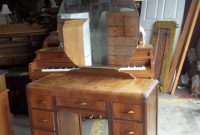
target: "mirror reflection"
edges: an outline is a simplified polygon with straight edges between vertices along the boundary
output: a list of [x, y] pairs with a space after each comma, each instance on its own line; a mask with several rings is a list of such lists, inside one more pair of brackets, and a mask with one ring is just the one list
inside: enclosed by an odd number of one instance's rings
[[[134, 0], [64, 0], [60, 8], [60, 12], [58, 16], [58, 21], [61, 27], [59, 27], [60, 33], [61, 44], [64, 48], [65, 52], [72, 61], [76, 64], [80, 66], [120, 66], [131, 65], [129, 61], [130, 61], [132, 55], [139, 42], [139, 14], [136, 7]], [[77, 53], [75, 56], [74, 53], [77, 48], [81, 48]], [[120, 62], [117, 61], [121, 58]], [[76, 39], [73, 38], [76, 37]]]
[[[108, 125], [108, 121], [105, 116], [99, 114], [97, 115], [90, 114], [92, 115], [84, 114], [86, 115], [80, 115], [79, 113], [75, 113], [77, 110], [74, 112], [73, 110], [69, 110], [65, 111], [61, 110], [63, 111], [58, 112], [58, 129], [59, 135], [69, 135], [67, 134], [74, 135], [109, 135]], [[67, 125], [65, 124], [68, 123]]]

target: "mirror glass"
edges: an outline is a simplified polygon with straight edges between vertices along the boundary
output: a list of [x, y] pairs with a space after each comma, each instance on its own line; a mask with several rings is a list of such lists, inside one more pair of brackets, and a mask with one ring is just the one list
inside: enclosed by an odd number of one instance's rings
[[61, 46], [63, 46], [66, 54], [76, 64], [80, 66], [122, 66], [130, 65], [129, 62], [139, 41], [139, 16], [134, 0], [63, 0], [60, 9], [58, 17], [58, 26], [61, 42]]

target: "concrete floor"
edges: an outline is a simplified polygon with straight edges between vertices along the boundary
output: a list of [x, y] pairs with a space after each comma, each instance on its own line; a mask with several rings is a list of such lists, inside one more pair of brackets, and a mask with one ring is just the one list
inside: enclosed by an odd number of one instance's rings
[[174, 97], [162, 96], [159, 98], [159, 102], [158, 121], [158, 135], [200, 135], [200, 103], [199, 105], [200, 98], [199, 100], [189, 99], [182, 99]]
[[[200, 135], [200, 98], [199, 100], [189, 99], [184, 99], [178, 98], [174, 96], [160, 94], [159, 97], [158, 127], [158, 135]], [[30, 130], [30, 126], [29, 121], [27, 116], [15, 116], [14, 119], [13, 124], [13, 128], [15, 135], [31, 135]]]

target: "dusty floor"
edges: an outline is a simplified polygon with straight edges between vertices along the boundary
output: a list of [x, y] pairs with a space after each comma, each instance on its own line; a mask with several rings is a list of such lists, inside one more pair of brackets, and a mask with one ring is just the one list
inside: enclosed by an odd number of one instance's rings
[[[171, 96], [167, 95], [159, 94], [159, 98], [158, 127], [158, 135], [199, 135], [200, 131], [200, 99], [196, 100], [188, 98], [178, 98], [175, 96]], [[14, 119], [13, 124], [13, 128], [15, 135], [31, 135], [30, 132], [30, 126], [29, 121], [27, 116], [15, 116]]]
[[158, 126], [158, 135], [200, 135], [200, 98], [199, 100], [189, 99], [191, 98], [185, 99], [167, 96], [160, 96], [159, 99]]

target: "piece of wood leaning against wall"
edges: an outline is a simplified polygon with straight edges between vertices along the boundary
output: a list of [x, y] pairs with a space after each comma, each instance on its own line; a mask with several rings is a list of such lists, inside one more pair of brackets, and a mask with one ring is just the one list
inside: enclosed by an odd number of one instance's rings
[[152, 44], [155, 50], [155, 66], [153, 66], [157, 69], [154, 69], [155, 73], [155, 78], [161, 81], [160, 90], [162, 92], [166, 93], [167, 91], [166, 86], [169, 82], [168, 83], [168, 78], [170, 66], [172, 55], [173, 48], [175, 35], [176, 31], [176, 22], [172, 21], [157, 21], [154, 25], [152, 40]]
[[198, 0], [192, 0], [189, 11], [186, 18], [186, 21], [183, 28], [182, 33], [179, 40], [178, 45], [174, 53], [175, 54], [172, 60], [172, 61], [169, 74], [169, 80], [171, 81], [167, 87], [169, 93], [170, 91], [173, 96], [175, 92], [175, 91], [178, 81], [183, 65], [186, 55], [194, 29], [195, 25], [196, 24], [200, 9], [200, 1]]

